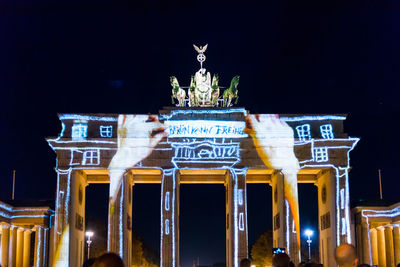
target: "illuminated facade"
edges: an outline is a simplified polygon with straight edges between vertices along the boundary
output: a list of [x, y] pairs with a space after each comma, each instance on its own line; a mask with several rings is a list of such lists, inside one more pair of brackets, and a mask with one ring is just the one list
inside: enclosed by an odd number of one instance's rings
[[358, 255], [360, 262], [381, 267], [392, 267], [397, 266], [400, 262], [400, 203], [397, 203], [390, 206], [365, 206], [355, 207], [352, 211], [355, 217], [355, 236]]
[[78, 266], [82, 264], [84, 255], [85, 186], [92, 183], [110, 183], [110, 198], [108, 236], [108, 249], [119, 254], [128, 267], [131, 261], [132, 225], [132, 185], [139, 183], [161, 183], [160, 237], [161, 267], [179, 267], [179, 185], [187, 183], [211, 183], [224, 184], [226, 188], [226, 258], [228, 267], [238, 267], [239, 260], [248, 256], [247, 231], [247, 206], [246, 183], [263, 183], [272, 186], [273, 220], [273, 247], [284, 247], [294, 261], [299, 262], [300, 253], [298, 244], [299, 232], [297, 194], [297, 183], [314, 183], [318, 188], [318, 199], [320, 258], [324, 266], [334, 266], [333, 248], [342, 243], [353, 243], [350, 224], [349, 188], [348, 184], [349, 154], [360, 139], [347, 136], [343, 131], [343, 121], [347, 118], [342, 115], [274, 115], [262, 114], [252, 115], [242, 108], [165, 108], [155, 115], [81, 114], [61, 114], [62, 131], [59, 137], [46, 139], [57, 155], [57, 190], [54, 235], [56, 266]]
[[5, 266], [30, 267], [28, 266], [43, 267], [48, 266], [49, 258], [53, 252], [52, 248], [51, 229], [52, 219], [54, 219], [54, 211], [47, 207], [14, 207], [6, 203], [0, 202], [0, 234], [1, 238], [0, 249], [0, 266]]

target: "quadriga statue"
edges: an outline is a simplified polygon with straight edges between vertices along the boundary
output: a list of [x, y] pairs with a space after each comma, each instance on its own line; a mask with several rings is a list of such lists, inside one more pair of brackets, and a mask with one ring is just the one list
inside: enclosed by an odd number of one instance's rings
[[212, 89], [212, 96], [211, 98], [212, 106], [217, 106], [219, 97], [220, 91], [218, 83], [219, 82], [219, 78], [218, 74], [215, 74], [212, 79], [212, 83], [211, 87]]
[[235, 104], [237, 104], [238, 100], [238, 91], [237, 87], [238, 87], [240, 75], [235, 75], [231, 81], [230, 87], [223, 92], [223, 106], [226, 107], [232, 106], [231, 105], [232, 101], [235, 97]]
[[177, 99], [180, 107], [184, 107], [185, 105], [186, 92], [180, 87], [177, 79], [175, 76], [171, 76], [170, 79], [171, 84], [172, 88], [172, 97], [171, 95], [172, 104], [176, 104], [175, 103], [174, 99]]

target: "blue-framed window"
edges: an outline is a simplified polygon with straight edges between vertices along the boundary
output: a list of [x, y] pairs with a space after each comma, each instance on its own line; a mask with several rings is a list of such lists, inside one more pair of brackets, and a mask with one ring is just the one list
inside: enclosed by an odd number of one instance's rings
[[112, 137], [113, 126], [109, 125], [111, 126], [100, 126], [100, 136], [103, 137], [108, 137], [108, 138]]
[[314, 158], [316, 162], [325, 162], [329, 160], [328, 153], [328, 149], [325, 147], [317, 147], [319, 148], [314, 148]]
[[88, 151], [84, 151], [83, 156], [82, 165], [99, 165], [100, 161], [100, 155], [99, 150], [86, 150]]
[[79, 124], [74, 124], [72, 127], [72, 133], [71, 135], [73, 140], [85, 139], [87, 138], [88, 126], [87, 124], [81, 123], [77, 123]]
[[311, 139], [310, 124], [304, 124], [296, 127], [296, 129], [298, 136], [301, 141], [306, 141]]
[[320, 126], [321, 136], [325, 139], [334, 139], [333, 129], [331, 124], [325, 124], [327, 125], [322, 125]]

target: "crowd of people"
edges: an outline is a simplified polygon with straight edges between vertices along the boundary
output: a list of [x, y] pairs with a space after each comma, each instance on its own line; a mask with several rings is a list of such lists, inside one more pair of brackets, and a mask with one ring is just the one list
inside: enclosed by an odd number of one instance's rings
[[[349, 244], [342, 244], [335, 249], [335, 261], [339, 267], [371, 267], [367, 264], [360, 264], [358, 259], [356, 250], [354, 246]], [[83, 267], [124, 267], [123, 262], [119, 256], [113, 253], [107, 253], [95, 259], [89, 259], [84, 263]], [[275, 254], [272, 260], [272, 267], [295, 267], [294, 263], [291, 261], [289, 256], [285, 253], [279, 253]], [[323, 265], [318, 263], [312, 262], [301, 262], [297, 267], [323, 267]], [[251, 260], [246, 258], [240, 261], [240, 267], [251, 267]], [[399, 263], [396, 267], [400, 267]]]
[[[340, 267], [361, 267], [359, 264], [356, 250], [354, 246], [349, 244], [342, 244], [335, 249], [335, 258], [336, 264]], [[284, 253], [278, 253], [280, 254], [275, 254], [272, 260], [272, 267], [295, 267], [294, 263], [290, 259], [288, 255]], [[323, 267], [323, 265], [315, 262], [310, 261], [308, 262], [303, 262], [299, 263], [298, 267]], [[371, 267], [367, 264], [363, 264], [363, 267]]]
[[[342, 244], [335, 249], [335, 255], [334, 253], [336, 264], [340, 267], [371, 267], [369, 264], [361, 263], [360, 265], [356, 249], [353, 245], [349, 244]], [[272, 261], [272, 267], [295, 267], [294, 263], [290, 259], [288, 255], [284, 253], [278, 253], [273, 256]], [[323, 267], [322, 264], [310, 261], [311, 262], [301, 262], [297, 267]], [[243, 259], [240, 263], [240, 267], [251, 267], [251, 261], [248, 259]], [[396, 267], [400, 267], [399, 263]]]

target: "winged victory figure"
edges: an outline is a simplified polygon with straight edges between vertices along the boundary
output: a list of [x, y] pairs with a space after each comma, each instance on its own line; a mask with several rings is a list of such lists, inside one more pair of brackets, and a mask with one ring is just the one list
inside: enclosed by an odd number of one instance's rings
[[208, 44], [207, 44], [203, 47], [204, 46], [200, 46], [200, 48], [197, 46], [193, 44], [195, 50], [200, 54], [202, 54], [206, 51]]

